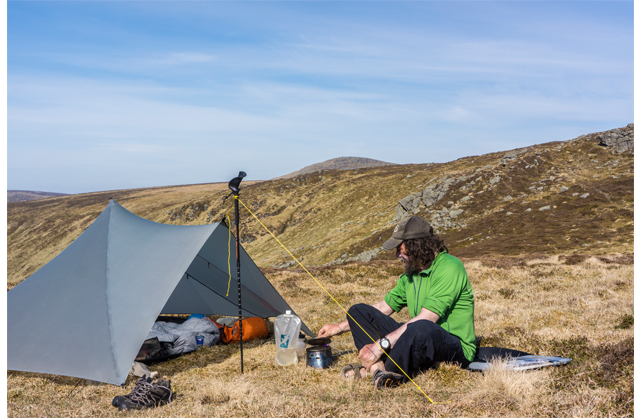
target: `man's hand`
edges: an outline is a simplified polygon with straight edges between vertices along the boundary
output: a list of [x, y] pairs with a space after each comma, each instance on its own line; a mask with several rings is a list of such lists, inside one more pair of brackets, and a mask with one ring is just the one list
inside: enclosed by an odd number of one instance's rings
[[360, 351], [358, 357], [360, 359], [361, 363], [366, 369], [369, 372], [372, 365], [378, 362], [381, 357], [385, 354], [380, 347], [376, 343], [372, 343], [363, 347]]
[[343, 332], [339, 324], [326, 324], [319, 330], [318, 335], [319, 338], [330, 338]]

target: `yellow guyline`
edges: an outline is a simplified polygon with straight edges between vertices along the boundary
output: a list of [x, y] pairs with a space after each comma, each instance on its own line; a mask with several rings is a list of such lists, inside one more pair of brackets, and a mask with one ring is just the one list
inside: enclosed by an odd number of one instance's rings
[[228, 232], [228, 258], [227, 262], [228, 266], [228, 271], [229, 275], [228, 286], [226, 296], [227, 297], [229, 296], [229, 292], [231, 281], [231, 276], [230, 259], [231, 253], [230, 249], [231, 237], [231, 221], [228, 215], [226, 213], [225, 216], [227, 219], [229, 223]]
[[434, 402], [420, 387], [382, 348], [348, 312], [325, 288], [300, 262], [260, 220], [239, 198], [238, 196], [234, 196], [245, 208], [260, 224], [287, 252], [309, 275], [329, 296], [359, 327], [383, 352], [396, 366], [418, 389], [432, 404], [440, 404], [449, 403], [452, 401], [444, 402]]
[[229, 292], [231, 281], [231, 275], [230, 260], [231, 252], [230, 248], [231, 238], [231, 220], [228, 215], [232, 208], [233, 208], [233, 204], [230, 207], [224, 215], [224, 218], [227, 218], [228, 222], [228, 261], [227, 259], [229, 277], [228, 284], [228, 286], [226, 296], [227, 297], [229, 296]]

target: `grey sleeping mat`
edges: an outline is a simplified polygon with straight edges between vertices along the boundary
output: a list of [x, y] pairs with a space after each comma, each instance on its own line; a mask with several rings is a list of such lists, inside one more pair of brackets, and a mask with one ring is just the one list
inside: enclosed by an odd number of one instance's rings
[[549, 356], [541, 356], [533, 355], [520, 351], [502, 348], [490, 347], [480, 347], [474, 362], [469, 365], [469, 370], [476, 371], [482, 371], [487, 370], [493, 367], [492, 359], [502, 360], [506, 360], [505, 369], [516, 371], [535, 369], [550, 366], [558, 366], [568, 364], [572, 359], [568, 358]]

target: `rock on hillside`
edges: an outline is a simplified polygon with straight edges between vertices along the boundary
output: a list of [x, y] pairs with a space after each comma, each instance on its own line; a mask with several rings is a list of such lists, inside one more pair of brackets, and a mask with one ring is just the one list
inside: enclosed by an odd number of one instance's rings
[[634, 154], [634, 133], [633, 124], [629, 124], [626, 129], [616, 129], [599, 134], [597, 138], [599, 141], [599, 145], [610, 148], [612, 153], [622, 153], [628, 151]]
[[373, 159], [354, 157], [339, 157], [305, 167], [295, 172], [276, 178], [278, 179], [282, 179], [295, 177], [301, 175], [319, 172], [325, 170], [349, 170], [365, 168], [369, 168], [385, 166], [394, 164]]

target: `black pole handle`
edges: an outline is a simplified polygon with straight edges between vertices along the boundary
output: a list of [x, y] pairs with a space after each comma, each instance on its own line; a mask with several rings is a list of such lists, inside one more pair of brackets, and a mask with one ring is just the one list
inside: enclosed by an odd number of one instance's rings
[[229, 182], [228, 186], [232, 192], [237, 197], [240, 191], [240, 190], [239, 186], [243, 178], [247, 176], [247, 175], [244, 171], [240, 171], [238, 176], [234, 178]]

